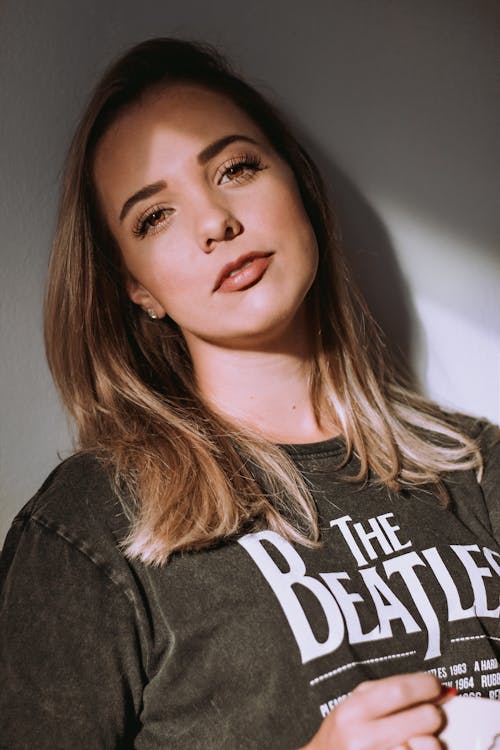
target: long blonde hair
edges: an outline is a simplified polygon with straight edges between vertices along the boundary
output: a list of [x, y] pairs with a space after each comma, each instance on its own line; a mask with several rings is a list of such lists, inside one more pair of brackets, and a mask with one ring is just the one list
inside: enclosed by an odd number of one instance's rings
[[345, 464], [355, 452], [360, 467], [352, 481], [365, 482], [369, 477], [393, 490], [430, 483], [440, 490], [442, 472], [482, 467], [476, 444], [434, 405], [410, 390], [391, 368], [381, 336], [349, 276], [320, 173], [271, 104], [234, 73], [216, 51], [208, 46], [169, 38], [149, 40], [132, 49], [109, 69], [99, 84], [76, 132], [67, 160], [58, 226], [50, 264], [45, 313], [45, 334], [48, 362], [63, 400], [78, 429], [80, 449], [94, 452], [113, 469], [117, 490], [129, 499], [131, 530], [124, 547], [127, 554], [148, 563], [164, 563], [175, 550], [204, 548], [246, 530], [268, 527], [298, 542], [314, 546], [319, 536], [314, 501], [298, 470], [282, 448], [226, 421], [207, 407], [197, 392], [191, 360], [182, 335], [173, 320], [151, 321], [125, 294], [120, 252], [101, 215], [91, 175], [97, 142], [121, 113], [155, 86], [192, 81], [225, 94], [251, 117], [294, 171], [320, 250], [319, 270], [306, 302], [315, 351], [311, 361], [310, 390], [318, 422], [325, 400], [345, 439]]

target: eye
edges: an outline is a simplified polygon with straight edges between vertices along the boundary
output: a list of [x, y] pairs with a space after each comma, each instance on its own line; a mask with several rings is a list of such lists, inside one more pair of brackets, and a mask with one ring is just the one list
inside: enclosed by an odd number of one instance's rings
[[244, 154], [244, 155], [233, 158], [221, 168], [220, 175], [219, 184], [225, 184], [229, 182], [240, 182], [247, 181], [253, 178], [257, 172], [265, 168], [262, 163], [262, 160], [256, 155]]
[[169, 209], [159, 206], [155, 206], [150, 208], [139, 217], [133, 229], [134, 234], [139, 238], [143, 238], [149, 234], [155, 234], [161, 231], [167, 224], [170, 213]]

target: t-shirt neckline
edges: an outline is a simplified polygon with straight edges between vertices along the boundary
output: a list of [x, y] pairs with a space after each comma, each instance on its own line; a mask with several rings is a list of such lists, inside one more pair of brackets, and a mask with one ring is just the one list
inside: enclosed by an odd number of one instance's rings
[[338, 435], [321, 441], [309, 443], [289, 444], [280, 444], [279, 447], [283, 449], [293, 457], [311, 457], [315, 455], [336, 454], [345, 451], [345, 440], [342, 435]]

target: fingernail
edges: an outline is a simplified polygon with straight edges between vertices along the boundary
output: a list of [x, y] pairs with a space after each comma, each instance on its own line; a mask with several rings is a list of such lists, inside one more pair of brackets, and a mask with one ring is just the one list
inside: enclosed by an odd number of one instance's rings
[[458, 693], [457, 688], [444, 685], [442, 687], [441, 696], [439, 697], [452, 697], [457, 695]]

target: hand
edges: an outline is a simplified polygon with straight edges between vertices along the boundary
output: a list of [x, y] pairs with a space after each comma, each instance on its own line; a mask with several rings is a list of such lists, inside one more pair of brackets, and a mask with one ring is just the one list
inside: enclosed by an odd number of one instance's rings
[[438, 704], [442, 696], [442, 684], [432, 675], [425, 672], [392, 676], [383, 679], [364, 682], [358, 685], [350, 695], [325, 718], [316, 734], [302, 750], [437, 750], [443, 747], [435, 735], [444, 726], [444, 716]]

